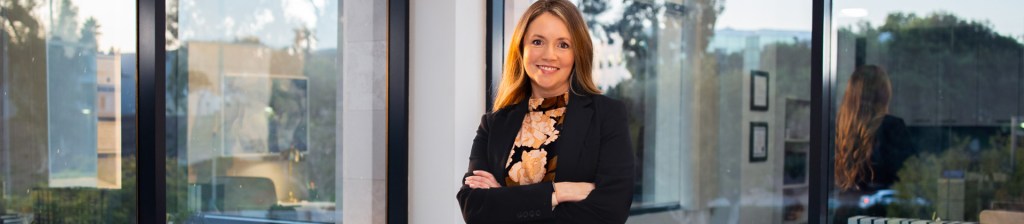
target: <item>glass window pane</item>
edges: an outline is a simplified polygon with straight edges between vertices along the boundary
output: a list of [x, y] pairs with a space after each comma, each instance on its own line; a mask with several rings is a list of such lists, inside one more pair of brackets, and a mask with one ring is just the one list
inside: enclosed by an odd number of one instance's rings
[[[624, 101], [628, 109], [628, 121], [637, 163], [637, 179], [630, 223], [801, 223], [807, 220], [811, 60], [811, 2], [787, 0], [757, 1], [721, 0], [613, 1], [582, 0], [574, 1], [583, 13], [594, 42], [594, 78], [605, 95]], [[533, 0], [506, 1], [506, 35], [522, 13]]]
[[22, 0], [1, 0], [0, 31], [0, 89], [3, 95], [0, 99], [0, 171], [0, 196], [0, 223], [129, 223], [135, 221], [136, 189], [135, 128], [136, 14], [135, 1], [115, 0], [102, 3], [76, 0], [27, 1]]
[[829, 199], [829, 215], [831, 223], [845, 223], [853, 216], [863, 216], [990, 223], [1000, 218], [1019, 217], [1008, 222], [1019, 222], [1024, 215], [1024, 155], [1021, 151], [1024, 96], [1021, 91], [1024, 84], [1024, 16], [1018, 10], [1024, 6], [1020, 1], [992, 1], [980, 4], [956, 1], [862, 1], [841, 0], [833, 2], [831, 56], [831, 72], [837, 79], [832, 97], [836, 121], [834, 156], [834, 186]]
[[193, 0], [167, 0], [167, 25], [168, 167], [167, 192], [169, 223], [242, 221], [262, 223], [277, 220], [318, 223], [369, 223], [384, 221], [384, 124], [386, 2], [325, 0], [307, 1], [268, 0], [261, 1], [237, 0], [200, 1]]

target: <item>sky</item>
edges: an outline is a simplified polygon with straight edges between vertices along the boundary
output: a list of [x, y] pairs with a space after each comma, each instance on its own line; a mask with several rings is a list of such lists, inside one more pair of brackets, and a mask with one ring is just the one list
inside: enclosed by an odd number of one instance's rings
[[[1021, 37], [1024, 33], [1024, 15], [1021, 11], [1024, 7], [1024, 1], [1018, 0], [866, 0], [834, 0], [833, 14], [836, 27], [848, 26], [862, 20], [866, 20], [876, 26], [881, 25], [886, 15], [893, 12], [907, 12], [925, 15], [940, 11], [950, 12], [962, 18], [978, 21], [988, 21], [999, 34]], [[716, 25], [718, 29], [730, 28], [737, 29], [769, 29], [802, 30], [810, 31], [812, 24], [812, 6], [810, 0], [725, 0], [724, 12], [719, 17]], [[855, 9], [863, 9], [868, 13], [865, 17], [852, 17], [841, 14], [842, 9]]]
[[122, 53], [131, 53], [136, 51], [137, 40], [136, 35], [136, 13], [137, 9], [135, 0], [72, 0], [71, 2], [79, 8], [78, 16], [79, 24], [84, 24], [89, 17], [95, 18], [100, 25], [100, 31], [101, 35], [98, 38], [98, 50], [105, 51], [112, 47], [121, 50]]
[[[276, 47], [289, 46], [294, 36], [293, 29], [302, 25], [313, 28], [318, 41], [315, 49], [335, 48], [339, 23], [337, 17], [339, 0], [221, 0], [180, 0], [180, 8], [181, 34], [183, 38], [195, 40], [218, 41], [232, 41], [241, 36], [256, 36], [264, 43]], [[124, 53], [136, 53], [137, 37], [136, 0], [72, 0], [71, 2], [79, 8], [78, 17], [79, 24], [84, 24], [89, 17], [95, 18], [100, 25], [100, 35], [98, 39], [98, 49], [102, 51], [114, 48]], [[43, 1], [42, 7], [38, 8], [36, 13], [42, 18], [49, 18], [50, 12], [49, 1]], [[54, 0], [54, 11], [60, 0]]]
[[[205, 40], [232, 40], [238, 35], [249, 35], [256, 36], [266, 43], [279, 46], [290, 44], [291, 30], [297, 25], [305, 24], [312, 27], [317, 27], [318, 49], [335, 47], [337, 38], [338, 21], [331, 18], [337, 17], [337, 0], [290, 1], [268, 0], [181, 0], [183, 25], [185, 36]], [[834, 20], [836, 27], [848, 26], [864, 19], [877, 26], [881, 24], [887, 14], [898, 11], [915, 13], [921, 15], [942, 11], [950, 12], [963, 18], [989, 22], [998, 33], [1024, 39], [1024, 0], [834, 0]], [[811, 0], [725, 0], [725, 8], [717, 23], [717, 29], [730, 28], [744, 30], [771, 29], [811, 31], [812, 11]], [[119, 49], [124, 53], [135, 52], [136, 42], [135, 0], [72, 0], [79, 8], [79, 20], [83, 23], [88, 17], [95, 17], [101, 25], [98, 49], [106, 50], [112, 47]], [[852, 17], [841, 14], [842, 9], [863, 9], [867, 14], [862, 17]]]

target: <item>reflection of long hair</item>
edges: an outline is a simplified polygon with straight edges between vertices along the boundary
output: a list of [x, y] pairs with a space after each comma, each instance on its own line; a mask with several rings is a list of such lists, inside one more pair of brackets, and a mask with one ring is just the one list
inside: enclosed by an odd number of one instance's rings
[[870, 167], [869, 162], [874, 144], [876, 133], [888, 111], [888, 106], [891, 96], [891, 84], [887, 74], [882, 68], [872, 65], [865, 65], [856, 69], [851, 77], [837, 115], [837, 120], [835, 162], [835, 168], [834, 173], [837, 186], [843, 190], [857, 187], [857, 181], [862, 179], [869, 174], [862, 173], [866, 167], [869, 173], [871, 180], [874, 176], [874, 170]]
[[501, 82], [498, 88], [493, 107], [493, 112], [518, 103], [527, 98], [531, 90], [529, 79], [525, 72], [525, 67], [523, 59], [523, 53], [522, 42], [528, 25], [537, 17], [545, 13], [550, 13], [565, 22], [569, 30], [571, 41], [571, 47], [574, 51], [574, 65], [570, 75], [570, 90], [574, 92], [581, 90], [588, 94], [600, 94], [601, 92], [593, 82], [591, 75], [593, 52], [592, 42], [586, 25], [578, 9], [571, 3], [565, 0], [539, 0], [531, 5], [519, 20], [513, 33], [505, 64]]

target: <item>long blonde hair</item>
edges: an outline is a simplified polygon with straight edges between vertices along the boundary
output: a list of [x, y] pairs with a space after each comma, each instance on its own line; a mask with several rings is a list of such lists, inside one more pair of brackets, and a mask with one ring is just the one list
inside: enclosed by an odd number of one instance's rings
[[[889, 103], [891, 96], [891, 84], [887, 74], [882, 68], [872, 65], [866, 65], [858, 68], [854, 71], [847, 86], [843, 100], [838, 112], [837, 119], [835, 158], [835, 167], [834, 172], [836, 185], [842, 190], [856, 188], [858, 180], [867, 179], [873, 179], [874, 171], [869, 164], [873, 149], [877, 131], [881, 125], [885, 115], [888, 113]], [[862, 173], [866, 168], [870, 174]]]
[[537, 17], [545, 13], [550, 13], [561, 19], [568, 26], [571, 40], [571, 45], [574, 52], [574, 65], [570, 75], [570, 91], [577, 94], [581, 91], [588, 94], [602, 94], [593, 82], [592, 75], [593, 48], [587, 27], [578, 9], [571, 3], [565, 0], [539, 0], [531, 5], [519, 20], [512, 35], [501, 81], [496, 94], [492, 110], [497, 111], [506, 107], [516, 104], [529, 97], [531, 90], [530, 80], [526, 73], [523, 58], [523, 40], [528, 25]]

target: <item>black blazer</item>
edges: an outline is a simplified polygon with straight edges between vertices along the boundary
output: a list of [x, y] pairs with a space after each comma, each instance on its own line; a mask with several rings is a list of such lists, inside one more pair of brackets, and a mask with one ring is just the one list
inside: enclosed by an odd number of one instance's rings
[[[860, 181], [858, 182], [858, 186], [861, 191], [865, 191], [872, 192], [883, 189], [888, 189], [895, 183], [899, 181], [898, 172], [902, 167], [903, 164], [908, 158], [916, 153], [916, 148], [913, 144], [909, 131], [905, 124], [903, 119], [892, 115], [885, 115], [882, 123], [876, 132], [874, 145], [870, 161], [871, 170], [864, 169], [860, 173], [867, 174], [873, 174], [873, 179]], [[865, 179], [872, 177], [866, 176]]]
[[552, 183], [545, 182], [530, 185], [509, 187], [505, 186], [505, 167], [509, 153], [527, 111], [526, 101], [483, 116], [472, 146], [468, 170], [463, 179], [472, 175], [472, 170], [482, 170], [492, 173], [503, 187], [488, 189], [472, 189], [463, 184], [457, 196], [466, 223], [625, 223], [632, 202], [634, 178], [634, 158], [627, 126], [625, 104], [602, 95], [583, 96], [570, 94], [561, 136], [555, 142], [559, 156], [555, 182], [593, 182], [596, 187], [585, 200], [574, 203], [560, 203], [553, 211], [551, 205]]

